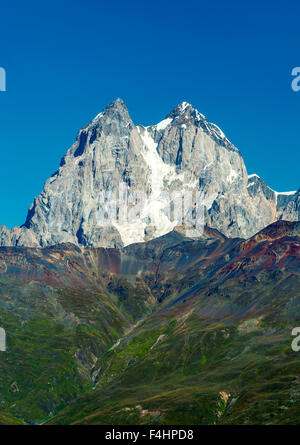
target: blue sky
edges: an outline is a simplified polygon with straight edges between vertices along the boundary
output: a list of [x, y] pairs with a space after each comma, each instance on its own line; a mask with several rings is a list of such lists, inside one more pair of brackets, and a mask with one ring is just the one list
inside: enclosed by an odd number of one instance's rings
[[23, 223], [34, 196], [39, 194], [46, 179], [56, 170], [63, 155], [74, 140], [77, 131], [117, 97], [121, 97], [127, 104], [133, 121], [147, 125], [160, 121], [179, 102], [186, 101], [191, 103], [210, 120], [220, 126], [229, 138], [241, 151], [249, 173], [257, 173], [273, 188], [279, 191], [294, 190], [300, 188], [299, 173], [300, 149], [299, 128], [300, 94], [291, 90], [291, 69], [300, 65], [300, 37], [299, 28], [300, 6], [296, 1], [285, 2], [247, 1], [153, 1], [144, 2], [116, 0], [110, 3], [99, 0], [21, 1], [1, 2], [0, 31], [0, 66], [5, 68], [7, 73], [7, 92], [0, 94], [1, 199], [0, 223], [10, 227]]

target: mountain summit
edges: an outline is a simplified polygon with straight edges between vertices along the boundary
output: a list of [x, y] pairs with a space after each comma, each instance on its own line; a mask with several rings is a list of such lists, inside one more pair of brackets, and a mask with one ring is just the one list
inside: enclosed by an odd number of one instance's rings
[[[28, 246], [43, 247], [65, 242], [70, 242], [81, 246], [102, 247], [118, 247], [159, 237], [182, 225], [189, 228], [206, 224], [227, 236], [248, 238], [278, 219], [299, 220], [300, 212], [300, 192], [284, 193], [273, 192], [257, 175], [248, 176], [241, 153], [228, 139], [219, 127], [207, 120], [205, 116], [186, 102], [179, 103], [159, 124], [146, 127], [133, 124], [126, 105], [121, 99], [117, 99], [80, 130], [74, 143], [62, 159], [58, 170], [46, 182], [43, 190], [30, 207], [24, 225], [10, 230], [0, 225], [0, 246]], [[193, 236], [194, 231], [189, 231], [189, 236]]]

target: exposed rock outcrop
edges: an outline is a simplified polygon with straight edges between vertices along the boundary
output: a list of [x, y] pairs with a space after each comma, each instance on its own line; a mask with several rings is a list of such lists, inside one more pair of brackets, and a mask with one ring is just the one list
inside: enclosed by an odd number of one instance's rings
[[[240, 151], [226, 137], [222, 131], [186, 102], [181, 103], [159, 124], [146, 127], [133, 124], [124, 101], [117, 99], [78, 133], [76, 140], [63, 158], [59, 168], [46, 182], [43, 190], [30, 207], [26, 221], [22, 227], [9, 230], [5, 226], [0, 226], [0, 246], [48, 246], [64, 242], [93, 247], [118, 247], [155, 238], [165, 234], [180, 226], [190, 229], [196, 226], [197, 230], [188, 234], [200, 235], [204, 224], [217, 229], [226, 236], [248, 238], [278, 219], [299, 220], [300, 210], [300, 194], [295, 192], [282, 194], [273, 191], [256, 175], [248, 176]], [[182, 194], [185, 200], [182, 207]]]

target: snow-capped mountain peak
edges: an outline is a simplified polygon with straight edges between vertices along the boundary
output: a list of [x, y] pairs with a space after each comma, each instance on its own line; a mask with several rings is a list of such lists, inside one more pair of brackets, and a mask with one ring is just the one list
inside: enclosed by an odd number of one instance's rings
[[[80, 130], [76, 139], [63, 158], [58, 171], [47, 180], [43, 190], [30, 207], [25, 225], [8, 230], [5, 226], [0, 226], [0, 245], [45, 246], [65, 242], [86, 246], [115, 247], [151, 239], [169, 232], [177, 225], [208, 225], [228, 236], [249, 237], [277, 219], [298, 220], [300, 215], [300, 193], [289, 192], [279, 193], [273, 191], [256, 175], [248, 175], [241, 154], [218, 126], [212, 123], [188, 102], [181, 102], [158, 124], [146, 127], [134, 125], [126, 105], [121, 99], [117, 99]], [[135, 219], [132, 212], [137, 196], [142, 196]], [[174, 201], [174, 195], [180, 195], [185, 202], [184, 206]]]

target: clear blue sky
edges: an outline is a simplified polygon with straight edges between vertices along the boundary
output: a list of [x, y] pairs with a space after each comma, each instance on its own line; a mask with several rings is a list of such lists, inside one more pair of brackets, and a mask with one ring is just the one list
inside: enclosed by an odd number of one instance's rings
[[300, 6], [298, 1], [201, 1], [134, 1], [58, 0], [1, 1], [0, 34], [0, 65], [7, 70], [7, 93], [0, 93], [1, 198], [0, 223], [10, 226], [22, 224], [34, 196], [39, 194], [45, 181], [58, 167], [61, 157], [73, 142], [77, 131], [114, 99], [120, 96], [126, 102], [133, 120], [146, 125], [160, 121], [176, 104], [184, 100], [191, 103], [212, 122], [217, 123], [242, 153], [249, 173], [258, 173], [273, 189], [280, 191], [299, 189], [300, 140], [299, 135], [300, 94], [291, 90], [291, 69], [300, 65]]

